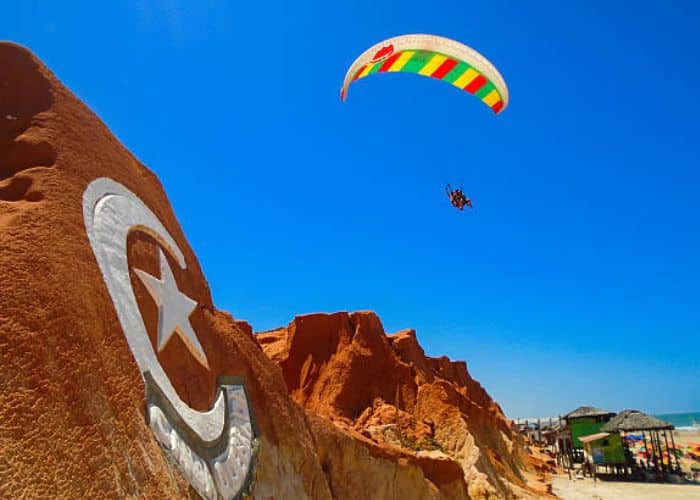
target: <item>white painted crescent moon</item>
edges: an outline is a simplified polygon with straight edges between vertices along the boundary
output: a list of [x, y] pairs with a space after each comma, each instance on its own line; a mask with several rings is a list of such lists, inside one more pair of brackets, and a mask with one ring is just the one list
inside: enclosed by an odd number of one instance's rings
[[127, 256], [127, 236], [131, 230], [136, 229], [146, 232], [173, 256], [182, 270], [186, 268], [184, 257], [174, 240], [151, 210], [133, 193], [109, 178], [99, 178], [90, 183], [83, 195], [83, 213], [89, 240], [115, 307], [120, 322], [130, 348], [142, 373], [150, 372], [151, 376], [185, 424], [205, 443], [212, 443], [223, 434], [225, 423], [225, 399], [223, 391], [219, 390], [214, 406], [207, 412], [196, 411], [184, 402], [178, 395], [157, 359], [137, 304], [130, 277]]

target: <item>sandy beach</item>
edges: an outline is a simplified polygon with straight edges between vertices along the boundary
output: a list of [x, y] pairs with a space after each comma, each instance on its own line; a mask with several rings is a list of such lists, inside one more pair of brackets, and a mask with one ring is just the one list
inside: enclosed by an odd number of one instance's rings
[[671, 484], [625, 482], [600, 481], [594, 482], [590, 477], [582, 480], [569, 480], [567, 475], [558, 474], [553, 477], [553, 493], [564, 500], [624, 500], [628, 499], [641, 500], [680, 499], [700, 499], [700, 484], [685, 484], [681, 485]]
[[[700, 482], [684, 484], [653, 483], [599, 480], [595, 483], [592, 478], [576, 479], [569, 479], [568, 475], [559, 473], [553, 477], [553, 493], [564, 500], [588, 500], [592, 499], [601, 500], [614, 500], [637, 499], [641, 500], [674, 499], [700, 499]], [[700, 443], [700, 432], [690, 431], [674, 431], [674, 439], [677, 445], [684, 447], [692, 443]], [[681, 465], [684, 472], [689, 472], [692, 460], [685, 458], [681, 458]]]
[[[676, 445], [684, 448], [692, 444], [700, 444], [700, 431], [674, 431], [673, 435]], [[680, 459], [682, 470], [685, 472], [690, 472], [690, 466], [695, 462], [686, 456]], [[700, 473], [698, 476], [698, 480], [700, 480]]]

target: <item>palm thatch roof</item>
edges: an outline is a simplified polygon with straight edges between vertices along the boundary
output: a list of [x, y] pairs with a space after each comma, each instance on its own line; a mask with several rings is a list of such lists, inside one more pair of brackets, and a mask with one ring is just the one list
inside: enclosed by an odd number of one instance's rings
[[643, 413], [637, 410], [624, 410], [614, 417], [601, 428], [601, 432], [626, 432], [652, 430], [674, 430], [674, 425]]
[[609, 416], [615, 415], [615, 412], [610, 411], [590, 406], [582, 406], [567, 414], [564, 418], [568, 420], [568, 419], [572, 419], [586, 417]]

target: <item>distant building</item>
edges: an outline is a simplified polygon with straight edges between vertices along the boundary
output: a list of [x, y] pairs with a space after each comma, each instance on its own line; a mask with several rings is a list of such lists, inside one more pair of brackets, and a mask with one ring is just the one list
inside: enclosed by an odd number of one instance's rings
[[[673, 430], [673, 425], [635, 410], [625, 410], [617, 414], [613, 412], [589, 406], [583, 406], [569, 413], [563, 417], [564, 426], [556, 436], [557, 462], [568, 469], [573, 469], [575, 463], [583, 463], [582, 472], [596, 476], [600, 467], [604, 467], [606, 473], [655, 479], [662, 477], [658, 474], [676, 473], [680, 471], [680, 464], [674, 451], [676, 447], [672, 431], [669, 437], [668, 432]], [[643, 442], [636, 454], [630, 447], [629, 441]], [[641, 455], [645, 463], [638, 459]], [[637, 435], [629, 434], [634, 432], [641, 433]]]
[[527, 419], [521, 419], [514, 421], [521, 433], [525, 435], [531, 443], [544, 447], [550, 447], [553, 452], [556, 438], [559, 431], [560, 425], [559, 418], [551, 418], [529, 420]]

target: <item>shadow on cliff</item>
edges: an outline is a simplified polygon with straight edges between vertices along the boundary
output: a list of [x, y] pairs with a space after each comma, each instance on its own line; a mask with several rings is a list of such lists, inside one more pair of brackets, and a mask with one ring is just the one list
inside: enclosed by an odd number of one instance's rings
[[50, 167], [55, 163], [57, 154], [53, 146], [32, 132], [32, 128], [41, 127], [41, 113], [49, 110], [53, 102], [51, 84], [44, 76], [30, 53], [23, 48], [9, 44], [1, 44], [0, 49], [0, 66], [4, 68], [0, 81], [0, 200], [11, 202], [24, 200], [34, 202], [42, 200], [44, 196], [40, 191], [32, 190], [33, 180], [30, 172], [25, 172], [36, 167]]

